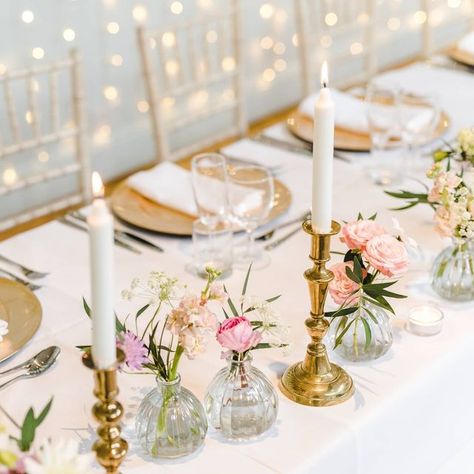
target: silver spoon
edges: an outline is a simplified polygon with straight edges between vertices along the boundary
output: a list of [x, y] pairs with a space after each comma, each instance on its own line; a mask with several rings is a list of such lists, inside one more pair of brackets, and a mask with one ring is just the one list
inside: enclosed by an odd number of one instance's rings
[[55, 346], [52, 346], [43, 350], [26, 362], [1, 373], [1, 375], [19, 370], [25, 370], [27, 371], [15, 377], [0, 385], [0, 390], [21, 379], [32, 378], [41, 375], [55, 363], [61, 351], [59, 347]]

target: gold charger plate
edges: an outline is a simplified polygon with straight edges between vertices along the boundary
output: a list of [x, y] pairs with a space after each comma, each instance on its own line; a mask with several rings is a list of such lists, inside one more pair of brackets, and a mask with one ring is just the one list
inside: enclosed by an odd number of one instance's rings
[[[369, 151], [371, 147], [370, 136], [365, 133], [358, 133], [335, 126], [334, 145], [335, 149], [364, 152]], [[297, 137], [309, 143], [313, 143], [313, 120], [309, 117], [298, 110], [289, 116], [287, 120], [287, 127]], [[426, 142], [428, 143], [440, 137], [445, 133], [449, 126], [449, 118], [443, 110], [440, 115], [440, 120], [431, 138]]]
[[22, 284], [6, 279], [0, 277], [0, 319], [4, 320], [8, 322], [8, 333], [0, 344], [0, 363], [12, 356], [16, 353], [29, 342], [36, 332], [40, 325], [42, 317], [42, 310], [40, 302], [32, 292]]
[[[192, 236], [192, 223], [196, 218], [168, 207], [162, 206], [157, 203], [146, 198], [130, 188], [124, 180], [116, 188], [113, 192], [110, 200], [112, 209], [115, 215], [124, 221], [137, 227], [151, 231], [167, 234], [182, 236]], [[292, 199], [290, 190], [278, 179], [274, 179], [274, 202], [266, 223], [280, 216], [289, 208]], [[185, 168], [189, 168], [189, 159], [178, 163]]]
[[458, 62], [471, 67], [474, 67], [474, 56], [456, 47], [452, 47], [448, 52], [449, 57], [453, 59]]

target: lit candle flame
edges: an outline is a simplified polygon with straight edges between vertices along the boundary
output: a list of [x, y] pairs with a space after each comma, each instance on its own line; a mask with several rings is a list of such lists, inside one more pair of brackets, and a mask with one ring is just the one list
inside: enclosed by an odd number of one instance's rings
[[321, 72], [321, 83], [322, 87], [326, 88], [328, 84], [328, 65], [326, 60], [325, 60], [322, 65]]
[[94, 171], [92, 174], [92, 188], [94, 197], [99, 198], [103, 197], [104, 195], [104, 187], [103, 182], [98, 172]]

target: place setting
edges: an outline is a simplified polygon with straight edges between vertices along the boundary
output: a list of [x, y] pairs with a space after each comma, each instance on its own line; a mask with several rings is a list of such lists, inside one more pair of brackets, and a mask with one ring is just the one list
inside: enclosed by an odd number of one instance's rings
[[[175, 473], [266, 473], [462, 474], [474, 471], [470, 395], [474, 387], [468, 373], [474, 352], [474, 121], [471, 105], [474, 101], [474, 5], [468, 0], [442, 2], [294, 0], [254, 2], [203, 0], [121, 4], [113, 1], [58, 6], [48, 1], [41, 7], [7, 1], [9, 39], [0, 50], [0, 84], [4, 91], [0, 116], [0, 471], [10, 474]], [[446, 378], [456, 379], [456, 389], [446, 396]], [[97, 18], [95, 29], [84, 18]]]

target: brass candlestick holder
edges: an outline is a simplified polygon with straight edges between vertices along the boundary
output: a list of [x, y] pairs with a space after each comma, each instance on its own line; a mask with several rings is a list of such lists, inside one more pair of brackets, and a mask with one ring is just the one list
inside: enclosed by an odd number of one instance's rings
[[[119, 474], [119, 468], [127, 453], [128, 449], [128, 445], [127, 441], [121, 438], [121, 432], [120, 421], [123, 415], [124, 411], [122, 404], [116, 400], [119, 390], [117, 384], [117, 366], [112, 367], [108, 369], [97, 369], [94, 364], [92, 357], [90, 353], [83, 354], [83, 364], [94, 371], [94, 394], [98, 400], [92, 408], [92, 412], [95, 418], [99, 423], [97, 430], [98, 438], [94, 443], [92, 448], [96, 455], [99, 464], [105, 469], [106, 473], [115, 474]], [[117, 365], [123, 362], [125, 356], [121, 350], [117, 350]]]
[[322, 342], [329, 328], [329, 323], [324, 316], [324, 309], [328, 286], [333, 277], [333, 273], [325, 267], [330, 258], [330, 239], [340, 231], [340, 225], [333, 220], [331, 232], [327, 233], [315, 233], [312, 228], [311, 221], [307, 220], [303, 224], [303, 230], [311, 236], [311, 249], [309, 257], [313, 262], [313, 267], [305, 271], [304, 276], [308, 283], [311, 303], [310, 317], [305, 322], [311, 341], [308, 345], [304, 361], [294, 364], [287, 369], [280, 380], [280, 389], [288, 398], [298, 403], [311, 406], [329, 406], [343, 402], [352, 396], [354, 387], [351, 377], [339, 366], [329, 361], [325, 345]]

